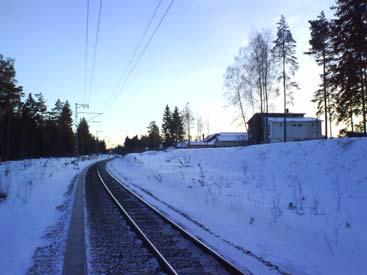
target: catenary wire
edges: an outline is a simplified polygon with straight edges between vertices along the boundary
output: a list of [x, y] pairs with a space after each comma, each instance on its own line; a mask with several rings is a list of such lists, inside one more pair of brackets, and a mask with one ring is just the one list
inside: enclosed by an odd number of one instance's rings
[[87, 101], [89, 104], [91, 96], [92, 92], [94, 78], [95, 70], [95, 66], [97, 51], [98, 44], [99, 38], [100, 23], [101, 19], [102, 6], [103, 0], [100, 0], [99, 10], [98, 17], [97, 27], [95, 40], [93, 56], [92, 63], [91, 73], [89, 86], [88, 99]]
[[147, 33], [156, 14], [163, 0], [159, 0], [159, 1], [154, 11], [139, 40], [134, 50], [119, 79], [116, 86], [114, 87], [113, 91], [110, 96], [106, 102], [105, 107], [107, 107], [109, 103], [112, 99], [121, 85], [122, 82], [125, 76], [128, 71], [128, 69], [132, 63], [135, 57], [137, 52], [141, 45]]
[[146, 51], [155, 35], [165, 18], [172, 6], [175, 0], [171, 0], [170, 4], [169, 4], [158, 23], [152, 33], [145, 45], [143, 49], [133, 65], [120, 88], [114, 96], [106, 111], [110, 110], [114, 103], [116, 101], [123, 90], [128, 80]]
[[89, 27], [89, 0], [87, 0], [87, 6], [86, 21], [86, 25], [85, 44], [85, 50], [84, 69], [84, 75], [83, 94], [83, 102], [84, 102], [86, 98], [87, 84], [87, 77], [88, 59], [88, 45]]

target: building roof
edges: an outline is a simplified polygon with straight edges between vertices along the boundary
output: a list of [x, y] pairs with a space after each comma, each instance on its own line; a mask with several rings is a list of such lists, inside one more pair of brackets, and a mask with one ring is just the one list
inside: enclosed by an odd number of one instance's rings
[[248, 139], [248, 134], [245, 132], [222, 132], [218, 133], [212, 134], [208, 136], [202, 141], [192, 141], [188, 142], [187, 140], [177, 143], [176, 147], [180, 147], [180, 148], [191, 146], [214, 146], [217, 140], [218, 141], [222, 141], [233, 142], [231, 141], [240, 142], [247, 141]]
[[218, 133], [210, 135], [204, 139], [204, 142], [210, 142], [215, 140], [224, 141], [243, 141], [248, 140], [248, 134], [244, 132], [222, 132]]
[[[282, 118], [284, 117], [284, 113], [256, 113], [246, 122], [249, 123], [252, 121], [252, 120], [260, 118], [266, 118], [274, 117], [274, 118], [278, 117]], [[286, 113], [286, 117], [288, 118], [299, 117], [304, 117], [305, 113]]]

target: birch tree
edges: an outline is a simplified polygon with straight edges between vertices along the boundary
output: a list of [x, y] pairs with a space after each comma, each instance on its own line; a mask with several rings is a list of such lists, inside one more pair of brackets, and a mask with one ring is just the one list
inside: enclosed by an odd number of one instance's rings
[[234, 106], [239, 112], [244, 126], [247, 131], [246, 117], [246, 113], [245, 106], [248, 105], [252, 110], [253, 114], [255, 110], [255, 99], [254, 95], [253, 90], [249, 89], [249, 83], [250, 83], [248, 71], [249, 68], [248, 63], [248, 48], [241, 47], [238, 54], [235, 56], [233, 64], [227, 67], [224, 77], [224, 84], [226, 91], [225, 95], [230, 105]]
[[260, 112], [263, 113], [264, 112], [269, 113], [269, 98], [271, 94], [274, 90], [272, 88], [272, 83], [274, 79], [274, 68], [273, 61], [271, 53], [271, 46], [270, 33], [266, 31], [261, 32], [254, 32], [250, 37], [249, 47], [250, 47], [249, 66], [250, 68], [248, 70], [252, 76], [248, 78], [252, 80], [251, 85], [250, 85], [252, 89], [257, 91], [258, 99], [260, 106]]
[[185, 131], [187, 133], [187, 137], [189, 142], [191, 141], [191, 131], [192, 125], [195, 119], [194, 118], [193, 114], [191, 110], [190, 105], [191, 104], [187, 103], [184, 108], [182, 115], [184, 123]]

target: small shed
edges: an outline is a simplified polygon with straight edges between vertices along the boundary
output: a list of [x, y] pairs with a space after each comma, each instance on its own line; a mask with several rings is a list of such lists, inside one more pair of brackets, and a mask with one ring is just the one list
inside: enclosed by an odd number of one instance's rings
[[[248, 121], [249, 131], [249, 144], [255, 144], [280, 142], [284, 142], [284, 113], [257, 113]], [[322, 138], [321, 131], [321, 120], [317, 119], [318, 118], [304, 117], [304, 113], [286, 113], [286, 121], [287, 141], [300, 141], [305, 140], [320, 139]]]

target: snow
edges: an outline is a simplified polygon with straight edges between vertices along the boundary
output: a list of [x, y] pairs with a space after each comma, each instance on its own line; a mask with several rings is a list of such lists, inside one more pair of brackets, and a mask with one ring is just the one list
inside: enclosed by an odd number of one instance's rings
[[64, 194], [75, 177], [87, 166], [108, 156], [91, 157], [79, 163], [80, 170], [74, 169], [71, 163], [72, 158], [29, 159], [30, 160], [14, 161], [4, 162], [0, 163], [0, 187], [5, 190], [8, 196], [5, 200], [0, 201], [0, 258], [1, 274], [25, 274], [27, 270], [32, 264], [32, 259], [37, 247], [47, 245], [47, 240], [43, 237], [48, 228], [56, 223], [60, 215], [60, 211], [56, 207], [62, 205], [65, 199]]
[[[257, 274], [288, 272], [295, 274], [363, 274], [367, 257], [367, 138], [347, 138], [345, 139], [322, 140], [228, 148], [180, 149], [157, 152], [152, 151], [139, 154], [130, 154], [112, 161], [107, 165], [110, 171], [132, 190], [180, 224], [241, 267], [245, 267]], [[265, 266], [265, 260], [273, 264], [273, 269]]]

